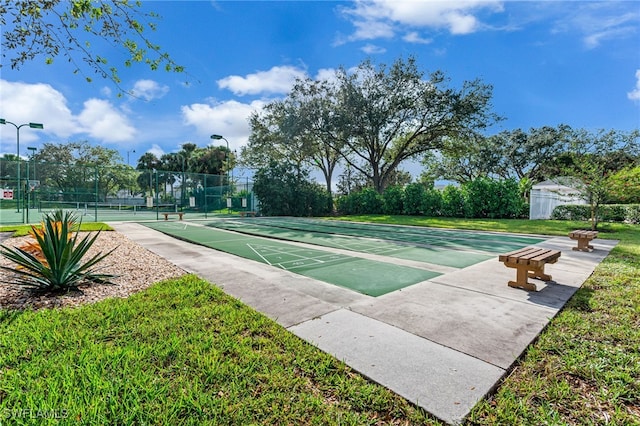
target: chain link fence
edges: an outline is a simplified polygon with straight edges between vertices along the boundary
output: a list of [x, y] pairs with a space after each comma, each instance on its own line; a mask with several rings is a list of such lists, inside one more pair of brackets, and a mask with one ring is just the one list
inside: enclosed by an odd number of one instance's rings
[[182, 212], [184, 219], [206, 218], [210, 216], [256, 210], [256, 201], [252, 193], [253, 183], [247, 178], [233, 178], [233, 176], [157, 170], [137, 170], [125, 165], [119, 165], [106, 167], [21, 160], [19, 166], [16, 160], [0, 159], [0, 224], [29, 223], [39, 223], [42, 214], [55, 209], [74, 210], [85, 221], [110, 221], [164, 220], [164, 213]]

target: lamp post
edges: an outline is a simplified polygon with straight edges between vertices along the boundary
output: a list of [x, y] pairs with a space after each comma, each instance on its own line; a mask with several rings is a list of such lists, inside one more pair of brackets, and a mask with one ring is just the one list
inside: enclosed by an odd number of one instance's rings
[[0, 119], [0, 124], [4, 125], [9, 124], [13, 125], [16, 129], [17, 135], [16, 139], [17, 145], [17, 156], [18, 166], [17, 170], [18, 174], [17, 199], [17, 211], [20, 212], [21, 195], [20, 191], [21, 181], [21, 174], [20, 165], [21, 167], [20, 155], [19, 140], [20, 128], [27, 126], [34, 129], [42, 129], [44, 128], [43, 124], [39, 123], [34, 123], [32, 122], [19, 125], [1, 118]]
[[[33, 180], [36, 180], [36, 174], [35, 155], [35, 151], [37, 151], [37, 148], [35, 147], [27, 147], [27, 151], [31, 151], [31, 159], [33, 162]], [[28, 175], [27, 178], [29, 178]]]
[[[35, 147], [27, 147], [27, 150], [31, 151], [31, 159], [30, 159], [33, 163], [33, 181], [37, 180], [36, 179], [36, 168], [35, 155], [35, 151], [38, 149]], [[30, 187], [30, 191], [27, 197], [27, 207], [29, 207], [29, 201], [31, 189]], [[35, 195], [33, 201], [35, 205]], [[29, 177], [27, 174], [27, 179], [29, 179]], [[35, 185], [35, 183], [32, 184]]]
[[227, 151], [225, 154], [226, 165], [227, 171], [226, 169], [227, 179], [227, 185], [229, 185], [229, 156], [228, 156], [230, 152], [228, 140], [221, 135], [216, 134], [212, 134], [210, 138], [214, 140], [224, 140], [226, 143], [227, 147]]
[[131, 152], [135, 153], [137, 151], [133, 150], [128, 150], [127, 153], [127, 165], [130, 165], [130, 160], [129, 162], [130, 157], [131, 156], [129, 156]]
[[180, 158], [181, 162], [182, 175], [181, 178], [181, 206], [182, 210], [184, 210], [185, 200], [185, 195], [184, 197], [185, 189], [185, 159], [183, 155], [178, 153], [175, 154], [176, 157]]

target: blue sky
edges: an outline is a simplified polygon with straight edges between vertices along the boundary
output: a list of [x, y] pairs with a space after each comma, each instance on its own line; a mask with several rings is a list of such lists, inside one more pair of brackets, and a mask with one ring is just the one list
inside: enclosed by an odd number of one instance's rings
[[[150, 71], [144, 66], [118, 67], [123, 87], [138, 96], [117, 97], [117, 88], [96, 76], [91, 84], [74, 74], [64, 58], [58, 58], [53, 65], [44, 65], [42, 57], [17, 71], [3, 65], [0, 76], [0, 117], [15, 123], [41, 122], [45, 130], [20, 129], [21, 156], [27, 154], [26, 146], [38, 147], [45, 142], [86, 141], [119, 150], [125, 162], [128, 154], [132, 165], [147, 151], [160, 154], [177, 151], [185, 141], [204, 146], [211, 143], [210, 134], [225, 135], [233, 151], [246, 144], [249, 134], [248, 115], [270, 101], [287, 95], [295, 77], [324, 77], [337, 67], [352, 68], [365, 59], [388, 64], [400, 57], [414, 56], [424, 73], [441, 70], [448, 75], [452, 87], [460, 87], [464, 80], [480, 79], [494, 86], [493, 110], [507, 119], [488, 132], [563, 124], [578, 128], [631, 130], [640, 127], [640, 1], [488, 1], [366, 0], [354, 1], [145, 1], [144, 8], [162, 15], [157, 31], [149, 35], [188, 70], [183, 74]], [[15, 130], [12, 126], [0, 126], [0, 153], [16, 152]], [[121, 52], [112, 48], [100, 50], [100, 55], [117, 60]]]

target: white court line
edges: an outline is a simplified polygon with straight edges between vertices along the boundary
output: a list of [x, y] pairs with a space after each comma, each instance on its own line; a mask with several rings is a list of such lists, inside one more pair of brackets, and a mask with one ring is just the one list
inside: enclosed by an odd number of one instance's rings
[[[309, 263], [301, 265], [297, 265], [290, 268], [284, 266], [288, 263], [306, 261], [310, 261], [310, 264], [323, 264], [329, 262], [317, 258], [309, 257], [300, 255], [293, 252], [284, 251], [272, 248], [269, 246], [265, 246], [266, 249], [272, 251], [268, 256], [282, 255], [291, 256], [298, 259], [276, 263], [272, 263], [255, 248], [249, 244], [246, 245], [252, 250], [262, 259], [268, 264], [272, 266], [277, 266], [285, 270], [290, 270], [299, 267], [309, 266]], [[337, 255], [334, 254], [322, 255], [329, 257]], [[340, 260], [338, 259], [333, 259], [329, 261]], [[295, 247], [291, 249], [295, 251]]]
[[268, 265], [273, 266], [271, 262], [270, 262], [256, 250], [250, 245], [252, 244], [247, 243], [247, 246], [258, 255], [261, 259], [268, 264]]

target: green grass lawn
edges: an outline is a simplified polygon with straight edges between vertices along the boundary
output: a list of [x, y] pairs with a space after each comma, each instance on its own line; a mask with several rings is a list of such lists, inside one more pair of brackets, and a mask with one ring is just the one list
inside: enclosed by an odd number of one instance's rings
[[[13, 225], [11, 226], [0, 226], [0, 232], [11, 232], [13, 237], [24, 236], [28, 234], [31, 229], [31, 225]], [[79, 230], [88, 232], [93, 231], [106, 230], [110, 231], [114, 229], [105, 223], [93, 222], [84, 222], [80, 224]]]
[[[127, 299], [113, 299], [77, 308], [22, 312], [0, 310], [0, 424], [191, 424], [196, 425], [297, 424], [441, 424], [383, 387], [373, 384], [335, 359], [287, 332], [284, 328], [195, 276], [186, 276], [180, 279], [162, 282]], [[478, 404], [469, 417], [469, 424], [612, 424], [623, 425], [640, 423], [640, 226], [605, 224], [599, 237], [621, 240], [619, 244], [550, 324], [492, 396]], [[482, 221], [370, 216], [356, 218], [365, 221], [556, 235], [566, 235], [570, 230], [587, 227], [586, 223], [547, 221]]]

